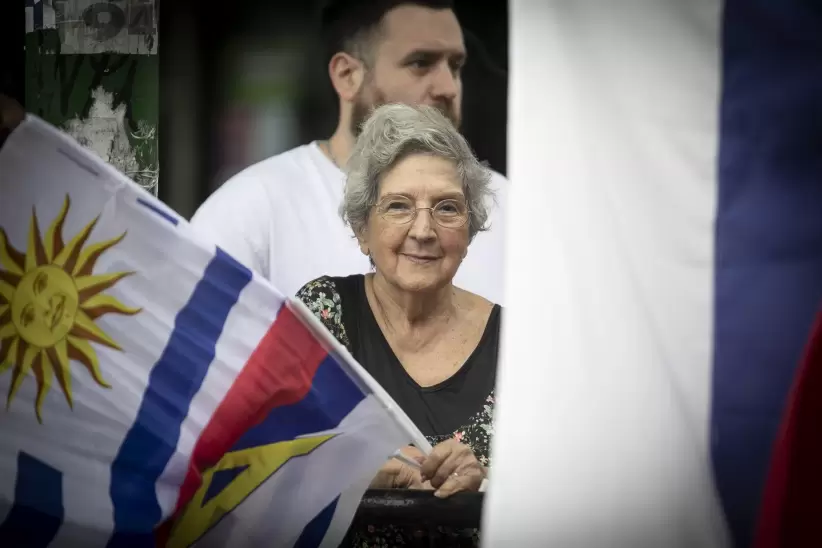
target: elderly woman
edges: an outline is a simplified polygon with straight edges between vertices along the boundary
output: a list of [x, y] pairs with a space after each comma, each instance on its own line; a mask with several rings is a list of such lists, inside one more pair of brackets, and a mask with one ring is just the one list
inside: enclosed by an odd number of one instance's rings
[[[346, 187], [341, 212], [374, 268], [373, 274], [338, 277], [325, 276], [307, 283], [297, 295], [405, 411], [435, 448], [427, 459], [410, 447], [405, 451], [422, 462], [421, 472], [396, 460], [389, 461], [375, 478], [371, 487], [433, 488], [437, 496], [445, 497], [458, 491], [479, 489], [488, 465], [500, 327], [501, 306], [451, 284], [474, 236], [486, 228], [490, 173], [478, 162], [466, 141], [443, 115], [434, 108], [392, 104], [378, 108], [364, 125], [348, 165]], [[433, 543], [438, 546], [475, 544], [476, 531], [420, 531], [370, 527], [354, 533], [356, 546]]]

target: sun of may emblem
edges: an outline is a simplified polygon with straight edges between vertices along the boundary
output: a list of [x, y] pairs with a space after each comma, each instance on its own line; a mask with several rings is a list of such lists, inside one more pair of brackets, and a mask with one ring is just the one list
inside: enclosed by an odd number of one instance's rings
[[0, 226], [0, 375], [11, 369], [11, 380], [7, 400], [7, 410], [27, 374], [33, 375], [37, 385], [35, 408], [38, 421], [42, 422], [42, 405], [55, 377], [66, 398], [69, 407], [73, 407], [70, 363], [74, 361], [84, 366], [98, 385], [109, 388], [101, 372], [97, 354], [91, 343], [122, 350], [114, 340], [95, 324], [96, 319], [110, 313], [133, 315], [141, 310], [125, 306], [113, 297], [102, 293], [133, 272], [94, 274], [95, 264], [102, 254], [120, 242], [126, 235], [91, 245], [85, 245], [99, 217], [88, 224], [66, 244], [63, 240], [62, 231], [70, 204], [68, 194], [60, 212], [42, 238], [36, 212], [33, 208], [26, 251], [22, 253], [12, 246], [4, 230]]

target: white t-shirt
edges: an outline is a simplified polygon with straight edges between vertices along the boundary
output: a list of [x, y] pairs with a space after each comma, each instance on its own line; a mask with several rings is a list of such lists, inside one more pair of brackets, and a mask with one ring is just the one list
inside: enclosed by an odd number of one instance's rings
[[[277, 289], [287, 295], [293, 295], [306, 283], [323, 275], [342, 276], [370, 271], [369, 261], [361, 252], [350, 228], [342, 221], [338, 211], [343, 198], [344, 174], [321, 150], [315, 141], [272, 157], [250, 166], [227, 181], [202, 204], [190, 221], [195, 230], [215, 243], [239, 261], [270, 280]], [[467, 255], [453, 280], [455, 285], [502, 305], [504, 258], [503, 212], [508, 181], [494, 171], [491, 185], [496, 194], [496, 203], [490, 204], [489, 230], [478, 234], [469, 246]]]

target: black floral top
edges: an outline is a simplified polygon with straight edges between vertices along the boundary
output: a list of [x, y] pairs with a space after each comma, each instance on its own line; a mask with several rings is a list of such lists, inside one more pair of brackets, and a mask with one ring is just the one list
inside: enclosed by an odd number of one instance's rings
[[[343, 345], [369, 370], [368, 364], [357, 355], [356, 344], [352, 344], [352, 335], [348, 332], [358, 329], [349, 316], [344, 318], [344, 309], [355, 299], [359, 300], [361, 312], [373, 317], [364, 295], [364, 284], [361, 300], [341, 286], [355, 287], [361, 277], [336, 278], [323, 277], [308, 283], [298, 292], [297, 297], [306, 305], [334, 336]], [[422, 546], [467, 547], [479, 546], [478, 530], [453, 529], [441, 527], [422, 529], [410, 527], [380, 526], [369, 526], [365, 528], [351, 529], [344, 545], [360, 548], [395, 546]], [[487, 394], [477, 407], [475, 412], [457, 428], [445, 434], [425, 435], [433, 446], [452, 437], [471, 448], [479, 462], [486, 467], [491, 467], [490, 444], [493, 433], [494, 390], [492, 383]], [[396, 398], [388, 386], [375, 376], [392, 396]], [[498, 338], [498, 318], [495, 324]], [[496, 338], [493, 346], [499, 346]], [[354, 315], [353, 309], [348, 315]]]

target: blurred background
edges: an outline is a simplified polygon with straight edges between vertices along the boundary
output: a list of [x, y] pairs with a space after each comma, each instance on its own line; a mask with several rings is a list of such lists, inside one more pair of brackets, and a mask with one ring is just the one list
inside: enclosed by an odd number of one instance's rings
[[[0, 90], [18, 99], [26, 109], [61, 127], [161, 198], [183, 216], [190, 217], [201, 202], [223, 182], [248, 165], [311, 140], [329, 137], [336, 125], [337, 106], [318, 39], [318, 16], [321, 3], [316, 0], [277, 3], [258, 0], [212, 4], [182, 0], [115, 0], [102, 2], [93, 0], [7, 0], [0, 3], [2, 50]], [[506, 173], [507, 75], [508, 16], [506, 0], [491, 0], [482, 4], [469, 0], [455, 0], [457, 14], [464, 28], [469, 57], [464, 76], [464, 133], [480, 157], [498, 172]]]

